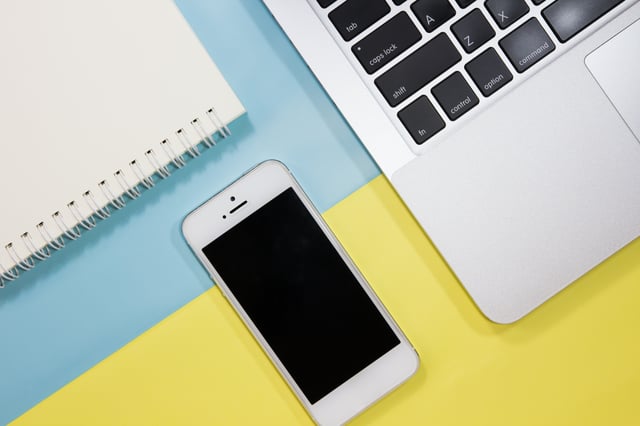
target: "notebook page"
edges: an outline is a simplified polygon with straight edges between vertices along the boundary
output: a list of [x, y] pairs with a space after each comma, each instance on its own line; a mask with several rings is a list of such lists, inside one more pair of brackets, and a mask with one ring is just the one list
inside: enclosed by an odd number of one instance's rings
[[209, 133], [215, 130], [205, 113], [212, 107], [226, 124], [241, 115], [245, 110], [171, 0], [111, 0], [107, 2], [91, 0], [23, 0], [0, 3], [0, 53], [3, 64], [0, 68], [0, 161], [0, 264], [8, 270], [14, 263], [4, 248], [10, 241], [20, 256], [25, 257], [30, 253], [19, 235], [27, 231], [38, 247], [45, 243], [35, 225], [42, 221], [53, 236], [61, 233], [51, 216], [56, 210], [67, 225], [76, 223], [66, 205], [73, 200], [83, 215], [92, 212], [82, 195], [89, 190], [99, 205], [106, 205], [108, 198], [97, 184], [106, 179], [114, 194], [123, 192], [113, 173], [121, 169], [127, 182], [132, 184], [138, 180], [128, 164], [135, 159], [145, 175], [153, 174], [154, 168], [144, 154], [151, 148], [161, 163], [166, 164], [171, 160], [159, 144], [168, 137], [175, 152], [185, 151], [175, 132], [180, 128], [193, 143], [200, 139], [190, 122], [197, 117]]

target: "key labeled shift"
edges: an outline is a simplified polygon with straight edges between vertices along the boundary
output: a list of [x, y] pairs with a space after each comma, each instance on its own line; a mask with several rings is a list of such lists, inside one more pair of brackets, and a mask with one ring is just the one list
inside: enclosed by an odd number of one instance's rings
[[407, 14], [406, 12], [401, 12], [352, 47], [352, 51], [356, 57], [368, 74], [372, 74], [419, 41], [422, 37], [419, 31]]
[[440, 34], [402, 60], [375, 80], [376, 85], [391, 107], [399, 104], [443, 73], [456, 63], [461, 60], [461, 56], [447, 35], [441, 32]]

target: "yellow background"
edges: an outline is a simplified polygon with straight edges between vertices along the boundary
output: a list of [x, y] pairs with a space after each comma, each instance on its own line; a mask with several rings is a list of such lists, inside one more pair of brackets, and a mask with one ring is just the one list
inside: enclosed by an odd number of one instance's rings
[[[494, 325], [478, 311], [383, 177], [379, 177], [327, 212], [325, 218], [421, 355], [422, 365], [416, 376], [355, 420], [353, 424], [500, 425], [640, 425], [640, 240], [636, 241], [525, 318], [512, 325]], [[16, 420], [14, 425], [119, 425], [164, 424], [187, 425], [206, 424], [279, 425], [311, 423], [305, 412], [218, 291], [214, 287]]]

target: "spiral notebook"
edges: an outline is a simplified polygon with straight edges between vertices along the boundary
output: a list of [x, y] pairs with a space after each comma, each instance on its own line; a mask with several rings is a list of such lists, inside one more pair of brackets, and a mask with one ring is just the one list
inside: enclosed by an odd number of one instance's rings
[[0, 120], [2, 136], [0, 140], [0, 285], [13, 280], [106, 219], [113, 212], [132, 200], [228, 134], [227, 124], [246, 111], [171, 0], [111, 0], [107, 2], [92, 0], [22, 0], [0, 3]]

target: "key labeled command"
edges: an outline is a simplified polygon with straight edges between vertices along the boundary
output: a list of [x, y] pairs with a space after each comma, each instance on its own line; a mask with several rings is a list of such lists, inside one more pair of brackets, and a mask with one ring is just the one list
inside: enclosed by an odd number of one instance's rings
[[422, 37], [419, 31], [405, 12], [401, 12], [352, 47], [352, 51], [367, 73], [371, 75], [419, 41]]
[[531, 18], [522, 25], [501, 40], [499, 44], [517, 71], [522, 73], [545, 57], [550, 53], [555, 50], [556, 46], [540, 24], [536, 18]]

